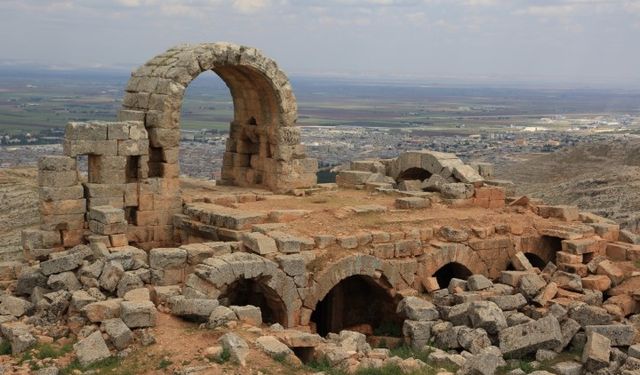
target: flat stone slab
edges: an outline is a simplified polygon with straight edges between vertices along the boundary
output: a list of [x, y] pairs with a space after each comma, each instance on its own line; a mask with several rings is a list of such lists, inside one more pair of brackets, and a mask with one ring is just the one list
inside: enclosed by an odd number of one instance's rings
[[387, 208], [383, 206], [379, 205], [361, 205], [357, 206], [352, 206], [348, 208], [353, 212], [357, 214], [378, 213], [383, 213], [387, 211]]
[[218, 227], [236, 230], [250, 229], [253, 224], [257, 224], [265, 222], [269, 216], [265, 213], [240, 210], [218, 205], [198, 202], [188, 205], [184, 210], [186, 215], [200, 222]]

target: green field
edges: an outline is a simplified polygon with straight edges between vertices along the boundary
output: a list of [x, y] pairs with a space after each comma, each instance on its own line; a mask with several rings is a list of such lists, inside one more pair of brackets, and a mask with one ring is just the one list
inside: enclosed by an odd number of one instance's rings
[[[471, 134], [481, 132], [498, 132], [512, 126], [544, 126], [549, 128], [564, 129], [572, 125], [577, 118], [593, 118], [600, 115], [619, 114], [637, 115], [640, 111], [640, 92], [620, 92], [613, 90], [568, 90], [455, 87], [428, 85], [293, 78], [292, 83], [298, 100], [299, 124], [321, 126], [355, 126], [409, 128], [437, 133], [456, 134]], [[68, 121], [113, 120], [116, 116], [128, 77], [125, 73], [109, 74], [68, 73], [60, 75], [53, 72], [4, 72], [0, 69], [0, 134], [16, 134], [63, 127]], [[188, 87], [183, 104], [181, 124], [184, 130], [200, 130], [204, 129], [227, 130], [233, 117], [233, 104], [228, 89], [218, 77], [212, 73], [200, 76]], [[545, 124], [539, 119], [552, 116], [562, 114], [567, 117]]]

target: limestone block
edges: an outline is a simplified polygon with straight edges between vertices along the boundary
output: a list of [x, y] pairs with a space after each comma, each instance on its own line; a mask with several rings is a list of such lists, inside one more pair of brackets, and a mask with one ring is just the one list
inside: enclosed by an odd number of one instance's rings
[[623, 281], [625, 277], [623, 270], [610, 260], [604, 260], [598, 264], [597, 270], [597, 274], [601, 275], [605, 275], [611, 279], [613, 285], [617, 285]]
[[82, 286], [73, 272], [68, 271], [56, 274], [50, 275], [48, 279], [47, 284], [50, 289], [55, 291], [62, 290], [72, 291], [78, 290], [82, 288]]
[[291, 234], [278, 231], [273, 231], [268, 233], [268, 236], [274, 239], [278, 248], [281, 253], [296, 253], [300, 252], [303, 244], [303, 242], [310, 243], [314, 246], [315, 244], [312, 239], [308, 238], [304, 239], [300, 237]]
[[606, 337], [594, 331], [592, 331], [587, 334], [587, 342], [583, 350], [582, 357], [582, 361], [587, 371], [596, 371], [606, 367], [609, 365], [609, 361], [611, 349], [611, 341]]
[[577, 206], [557, 205], [558, 206], [540, 205], [536, 207], [539, 215], [545, 218], [556, 218], [561, 219], [567, 221], [575, 221], [579, 220], [579, 211]]
[[602, 308], [597, 306], [593, 306], [586, 304], [578, 304], [578, 305], [571, 307], [569, 311], [569, 316], [576, 321], [583, 327], [590, 325], [606, 325], [611, 323], [612, 317], [608, 314], [606, 310]]
[[31, 250], [56, 247], [61, 245], [61, 237], [59, 231], [46, 231], [35, 229], [26, 229], [21, 232], [21, 240], [23, 249], [27, 250]]
[[81, 140], [98, 141], [107, 140], [107, 130], [108, 128], [107, 123], [95, 121], [90, 122], [71, 122], [66, 125], [65, 130], [65, 139], [72, 140]]
[[352, 187], [356, 185], [364, 185], [371, 175], [371, 172], [358, 171], [344, 170], [340, 171], [336, 177], [336, 182], [339, 186], [348, 187]]
[[101, 235], [108, 235], [126, 233], [127, 231], [127, 222], [122, 223], [104, 224], [94, 220], [90, 220], [89, 223], [89, 228], [93, 233]]
[[69, 171], [56, 171], [38, 170], [38, 185], [41, 187], [64, 188], [71, 187], [78, 184], [78, 176], [77, 171], [73, 170]]
[[512, 310], [518, 310], [526, 305], [527, 301], [525, 297], [522, 294], [518, 293], [513, 295], [505, 295], [493, 296], [489, 297], [490, 301], [495, 303], [500, 309], [505, 311]]
[[90, 322], [101, 322], [108, 319], [116, 318], [120, 317], [121, 307], [120, 308], [121, 299], [108, 299], [108, 300], [91, 303], [83, 307], [82, 311]]
[[528, 273], [521, 276], [518, 287], [522, 294], [529, 298], [535, 297], [547, 284], [543, 277], [536, 274]]
[[597, 333], [609, 339], [611, 346], [628, 346], [633, 345], [636, 334], [636, 330], [634, 326], [625, 324], [611, 324], [609, 325], [590, 325], [585, 327], [585, 332], [588, 338], [591, 332]]
[[99, 330], [94, 332], [94, 333], [74, 344], [75, 355], [82, 366], [87, 366], [110, 357], [111, 354]]
[[131, 328], [151, 327], [155, 325], [157, 311], [152, 301], [121, 301], [121, 318], [126, 325]]
[[86, 199], [74, 199], [72, 200], [45, 201], [41, 201], [39, 206], [41, 215], [45, 216], [56, 215], [81, 214], [85, 213], [86, 209]]
[[294, 355], [293, 351], [287, 346], [281, 342], [274, 336], [262, 336], [256, 339], [256, 346], [261, 350], [268, 355], [273, 358], [285, 358]]
[[594, 239], [586, 238], [587, 239], [563, 240], [562, 243], [562, 250], [569, 253], [574, 254], [583, 254], [592, 253], [596, 251], [596, 242]]
[[597, 290], [603, 292], [607, 290], [611, 287], [611, 280], [608, 276], [604, 275], [589, 275], [581, 279], [583, 289], [588, 289]]
[[473, 197], [474, 189], [472, 185], [461, 183], [447, 183], [440, 186], [440, 192], [444, 198], [455, 199], [467, 199]]
[[218, 339], [225, 350], [226, 349], [230, 354], [232, 361], [242, 366], [246, 366], [246, 359], [249, 353], [249, 347], [245, 340], [233, 333], [227, 333]]
[[503, 312], [495, 303], [488, 301], [475, 301], [477, 302], [472, 302], [468, 310], [469, 317], [473, 328], [482, 328], [490, 334], [496, 334], [508, 326]]
[[33, 308], [33, 304], [21, 298], [16, 297], [9, 295], [0, 295], [0, 315], [10, 315], [18, 318], [30, 312]]
[[453, 167], [453, 176], [460, 181], [464, 183], [475, 183], [482, 182], [484, 179], [478, 173], [475, 169], [468, 165], [457, 165]]
[[247, 233], [242, 235], [242, 240], [245, 246], [250, 250], [255, 253], [262, 255], [273, 253], [278, 251], [276, 241], [272, 238], [263, 234], [253, 232], [255, 233]]
[[417, 297], [405, 297], [398, 305], [397, 312], [403, 314], [408, 320], [423, 321], [431, 321], [439, 318], [439, 313], [436, 307], [430, 302]]
[[556, 318], [550, 315], [535, 321], [506, 328], [501, 330], [499, 334], [500, 349], [505, 356], [514, 357], [516, 358], [530, 353], [534, 353], [540, 349], [552, 349], [558, 346], [562, 340], [560, 324]]
[[150, 146], [155, 147], [170, 148], [174, 148], [179, 146], [180, 135], [180, 131], [177, 129], [151, 128], [148, 129], [149, 142]]
[[248, 305], [243, 306], [230, 306], [230, 308], [236, 315], [239, 320], [246, 323], [259, 327], [262, 323], [262, 313], [259, 307]]
[[430, 342], [431, 338], [431, 328], [437, 323], [434, 321], [413, 321], [406, 319], [403, 324], [403, 334], [406, 340], [412, 348], [418, 349], [422, 348]]
[[125, 271], [121, 263], [114, 261], [109, 261], [104, 264], [99, 280], [99, 284], [101, 288], [110, 292], [114, 292], [117, 288], [117, 286]]
[[231, 321], [237, 320], [237, 316], [229, 307], [223, 306], [216, 306], [213, 310], [208, 319], [207, 327], [213, 329], [224, 325]]
[[187, 298], [179, 295], [170, 298], [169, 303], [172, 314], [186, 318], [198, 322], [206, 322], [215, 308], [219, 306], [218, 300], [213, 299], [209, 299]]
[[422, 181], [418, 180], [403, 180], [398, 183], [398, 190], [403, 191], [422, 191]]
[[91, 140], [70, 140], [66, 139], [63, 143], [63, 153], [68, 156], [73, 157], [80, 155], [96, 155], [113, 156], [117, 155], [117, 140], [103, 140], [99, 141]]
[[80, 266], [86, 254], [77, 252], [79, 253], [72, 253], [68, 255], [62, 256], [45, 261], [40, 263], [40, 268], [42, 273], [46, 276], [53, 274], [74, 270]]
[[520, 251], [519, 250], [511, 259], [511, 263], [516, 270], [521, 271], [526, 271], [531, 270], [534, 268], [524, 254]]
[[493, 287], [493, 283], [489, 279], [482, 275], [471, 275], [467, 280], [467, 285], [470, 291], [477, 291], [487, 289]]
[[187, 262], [187, 251], [180, 248], [158, 248], [150, 250], [149, 254], [149, 263], [152, 268], [161, 270], [181, 268], [185, 266]]
[[42, 157], [38, 159], [38, 171], [55, 171], [59, 172], [66, 171], [77, 171], [77, 166], [76, 159], [71, 157], [65, 156], [58, 156], [48, 155]]
[[106, 333], [109, 337], [112, 344], [116, 349], [121, 350], [127, 348], [133, 339], [133, 333], [122, 320], [118, 318], [108, 319], [102, 322], [101, 326], [101, 330]]

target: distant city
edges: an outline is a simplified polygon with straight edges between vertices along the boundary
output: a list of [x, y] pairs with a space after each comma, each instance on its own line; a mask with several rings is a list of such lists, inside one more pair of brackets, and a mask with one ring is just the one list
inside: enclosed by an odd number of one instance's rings
[[[454, 153], [466, 161], [479, 160], [497, 163], [520, 154], [545, 153], [581, 143], [595, 142], [640, 136], [633, 133], [639, 118], [631, 116], [587, 121], [583, 119], [574, 121], [575, 125], [566, 130], [553, 130], [543, 127], [521, 127], [515, 126], [500, 132], [486, 132], [477, 134], [459, 135], [434, 134], [427, 129], [409, 129], [405, 128], [340, 126], [302, 126], [303, 141], [308, 154], [319, 160], [320, 167], [326, 171], [352, 160], [380, 157], [393, 158], [403, 151], [425, 149]], [[181, 173], [191, 177], [214, 179], [219, 177], [227, 134], [219, 130], [206, 130], [198, 131], [188, 130], [182, 132], [181, 153]], [[60, 129], [48, 129], [40, 136], [27, 133], [11, 136], [3, 134], [0, 152], [0, 168], [35, 165], [41, 155], [62, 153], [61, 140], [64, 132]], [[540, 119], [552, 124], [555, 119]]]

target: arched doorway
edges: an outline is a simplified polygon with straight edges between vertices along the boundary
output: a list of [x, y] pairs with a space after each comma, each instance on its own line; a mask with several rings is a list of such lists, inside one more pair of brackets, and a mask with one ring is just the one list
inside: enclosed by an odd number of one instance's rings
[[369, 276], [361, 275], [355, 275], [343, 279], [330, 290], [322, 300], [317, 303], [311, 317], [311, 322], [315, 327], [317, 333], [324, 336], [331, 332], [337, 333], [344, 329], [353, 330], [370, 335], [401, 336], [402, 318], [395, 312], [399, 301], [397, 297], [391, 295], [389, 286], [382, 286], [383, 280], [378, 281]]
[[270, 288], [262, 278], [254, 278], [250, 279], [239, 279], [224, 287], [218, 299], [221, 305], [228, 306], [239, 306], [252, 305], [260, 308], [263, 322], [268, 324], [279, 323], [286, 326], [287, 318], [287, 314], [286, 307], [282, 300], [274, 290]]
[[467, 267], [459, 263], [455, 262], [450, 262], [439, 268], [432, 276], [437, 278], [438, 283], [441, 288], [447, 288], [452, 278], [456, 278], [465, 280], [473, 274]]
[[191, 82], [185, 91], [180, 119], [182, 138], [179, 161], [181, 173], [190, 177], [220, 180], [222, 167], [222, 159], [226, 149], [229, 125], [233, 119], [234, 113], [233, 100], [228, 88], [222, 79], [212, 71], [205, 71]]

